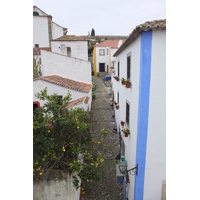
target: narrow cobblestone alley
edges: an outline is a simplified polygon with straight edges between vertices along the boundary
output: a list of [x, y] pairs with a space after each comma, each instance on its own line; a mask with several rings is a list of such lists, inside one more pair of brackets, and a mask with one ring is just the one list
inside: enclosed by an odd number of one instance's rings
[[91, 191], [91, 195], [82, 195], [82, 200], [124, 200], [123, 193], [123, 184], [118, 182], [117, 183], [116, 170], [115, 158], [119, 153], [119, 143], [117, 137], [117, 132], [113, 130], [116, 129], [113, 108], [112, 108], [110, 99], [111, 97], [111, 87], [105, 85], [103, 80], [99, 77], [92, 76], [93, 82], [96, 86], [96, 92], [95, 90], [96, 97], [92, 104], [91, 118], [93, 137], [94, 141], [98, 135], [101, 129], [104, 127], [107, 129], [107, 136], [105, 142], [108, 146], [110, 144], [113, 151], [113, 155], [109, 156], [104, 154], [104, 159], [107, 166], [105, 172], [105, 179], [97, 184], [90, 184]]

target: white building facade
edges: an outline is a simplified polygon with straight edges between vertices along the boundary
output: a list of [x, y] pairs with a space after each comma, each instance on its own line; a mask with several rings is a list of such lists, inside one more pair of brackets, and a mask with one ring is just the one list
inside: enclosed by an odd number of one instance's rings
[[51, 46], [52, 52], [59, 53], [57, 54], [65, 55], [69, 57], [77, 58], [83, 60], [88, 61], [88, 41], [81, 38], [77, 36], [73, 35], [66, 35], [51, 41]]
[[64, 35], [67, 33], [67, 28], [65, 28], [59, 25], [52, 21], [52, 16], [47, 14], [36, 6], [33, 6], [33, 48], [38, 47], [50, 47], [50, 41], [53, 39], [55, 39]]
[[[88, 84], [80, 82], [65, 78], [56, 75], [52, 75], [50, 76], [44, 76], [34, 79], [33, 84], [33, 102], [39, 102], [40, 107], [44, 105], [45, 102], [40, 100], [36, 97], [35, 98], [35, 94], [40, 93], [40, 91], [45, 89], [46, 86], [47, 88], [47, 93], [48, 95], [52, 95], [55, 93], [59, 96], [63, 98], [68, 95], [68, 92], [70, 92], [72, 100], [71, 101], [79, 100], [83, 100], [77, 104], [71, 104], [70, 108], [71, 107], [81, 107], [89, 111], [91, 110], [92, 92], [92, 84]], [[86, 97], [87, 99], [87, 103], [84, 103], [84, 98]]]
[[[135, 167], [138, 163], [138, 174], [134, 176], [129, 175], [129, 184], [124, 177], [125, 198], [132, 200], [159, 200], [165, 196], [162, 191], [163, 188], [166, 183], [166, 20], [154, 20], [156, 21], [147, 22], [136, 27], [123, 44], [114, 55], [116, 57], [115, 74], [112, 74], [112, 90], [113, 100], [117, 102], [119, 106], [118, 111], [115, 107], [115, 117], [119, 139], [121, 137], [121, 155], [124, 154], [128, 164], [128, 169]], [[127, 88], [119, 81], [114, 80], [113, 76], [118, 76], [120, 80], [122, 77], [131, 81], [131, 87]], [[121, 130], [127, 128], [130, 130], [130, 135], [126, 138]], [[124, 128], [120, 124], [121, 120], [125, 122]]]
[[112, 56], [114, 55], [114, 54], [121, 45], [123, 41], [121, 40], [106, 40], [102, 42], [98, 44], [97, 43], [94, 47], [93, 54], [94, 72], [94, 74], [96, 77], [99, 72], [103, 72], [110, 73], [110, 67], [114, 65], [113, 63], [115, 62], [116, 58]]
[[60, 55], [60, 54], [43, 50], [41, 50], [41, 65], [42, 75], [45, 76], [54, 75], [54, 74], [67, 78], [82, 82], [88, 83], [92, 84], [91, 67], [91, 63], [87, 61], [82, 60], [75, 58], [68, 57], [64, 55]]

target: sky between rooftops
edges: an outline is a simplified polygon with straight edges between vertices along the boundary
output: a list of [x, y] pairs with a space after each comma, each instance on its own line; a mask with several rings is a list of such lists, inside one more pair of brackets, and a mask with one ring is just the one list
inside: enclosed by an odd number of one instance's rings
[[52, 16], [54, 22], [68, 29], [68, 35], [87, 35], [89, 30], [91, 34], [91, 29], [94, 28], [96, 35], [129, 35], [136, 26], [147, 21], [151, 20], [162, 19], [166, 19], [166, 0], [33, 0], [33, 5], [37, 6], [46, 13]]

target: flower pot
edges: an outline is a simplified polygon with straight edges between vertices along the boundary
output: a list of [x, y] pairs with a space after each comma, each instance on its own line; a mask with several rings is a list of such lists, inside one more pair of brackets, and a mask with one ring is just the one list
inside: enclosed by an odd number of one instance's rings
[[125, 85], [125, 81], [121, 81], [122, 85]]
[[129, 134], [125, 133], [125, 137], [128, 137]]
[[126, 84], [126, 88], [130, 88], [131, 86], [131, 84]]
[[121, 126], [124, 126], [125, 122], [123, 121], [121, 121]]
[[115, 80], [118, 81], [119, 81], [119, 77], [115, 77]]
[[119, 105], [117, 105], [116, 107], [117, 111], [119, 109]]

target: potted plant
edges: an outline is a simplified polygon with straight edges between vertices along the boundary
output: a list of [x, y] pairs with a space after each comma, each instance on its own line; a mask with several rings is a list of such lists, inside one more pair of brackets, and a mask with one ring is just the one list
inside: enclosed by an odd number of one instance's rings
[[130, 131], [127, 127], [126, 129], [123, 129], [122, 132], [124, 132], [126, 138], [127, 136], [128, 138], [129, 133], [130, 135]]
[[114, 66], [110, 66], [110, 69], [114, 69]]
[[119, 108], [119, 104], [117, 104], [116, 107], [117, 111]]
[[115, 106], [118, 104], [116, 103], [118, 102], [114, 101]]
[[130, 88], [131, 87], [131, 83], [130, 80], [126, 80], [125, 82], [126, 88]]
[[115, 80], [118, 81], [119, 81], [119, 77], [115, 76]]
[[125, 122], [123, 121], [121, 121], [121, 126], [124, 126]]
[[121, 80], [122, 85], [125, 85], [125, 80], [126, 82], [125, 78], [122, 77]]

